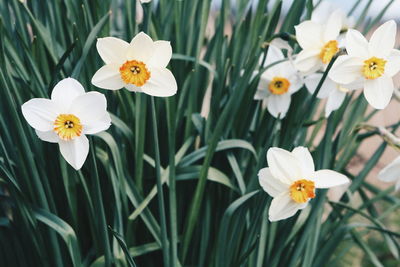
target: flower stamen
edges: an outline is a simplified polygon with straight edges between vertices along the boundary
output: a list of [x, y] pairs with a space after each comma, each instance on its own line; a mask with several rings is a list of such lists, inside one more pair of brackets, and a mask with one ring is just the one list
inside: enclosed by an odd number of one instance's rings
[[310, 198], [314, 198], [315, 196], [315, 186], [314, 182], [309, 180], [302, 179], [294, 182], [290, 187], [290, 195], [293, 200], [297, 203], [306, 203]]
[[290, 85], [290, 83], [288, 80], [288, 79], [281, 77], [274, 77], [272, 81], [269, 84], [269, 91], [273, 94], [277, 95], [281, 95], [287, 93], [289, 89]]
[[56, 119], [54, 123], [54, 130], [61, 139], [68, 141], [80, 136], [82, 132], [83, 127], [79, 119], [79, 118], [74, 115], [70, 114], [60, 114]]
[[331, 60], [334, 55], [339, 51], [338, 44], [339, 43], [335, 40], [331, 40], [324, 45], [319, 55], [320, 58], [324, 64], [328, 64]]
[[383, 59], [375, 57], [371, 57], [370, 59], [364, 61], [363, 71], [362, 72], [366, 79], [375, 79], [383, 75], [385, 70], [385, 66], [387, 61]]
[[132, 84], [139, 87], [143, 86], [149, 79], [151, 75], [150, 71], [149, 71], [144, 63], [140, 61], [132, 60], [130, 61], [126, 61], [119, 69], [121, 77], [124, 82], [128, 84]]

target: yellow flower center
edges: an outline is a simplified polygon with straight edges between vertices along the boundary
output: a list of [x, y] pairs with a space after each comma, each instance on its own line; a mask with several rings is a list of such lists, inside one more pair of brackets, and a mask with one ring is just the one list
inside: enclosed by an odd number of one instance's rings
[[281, 95], [287, 92], [288, 92], [290, 85], [290, 81], [289, 83], [288, 79], [281, 77], [274, 77], [272, 81], [269, 84], [269, 91], [273, 94], [277, 95]]
[[132, 84], [139, 87], [143, 86], [147, 81], [150, 77], [150, 72], [146, 67], [146, 66], [143, 62], [134, 60], [130, 60], [132, 61], [126, 61], [119, 69], [121, 77], [124, 82], [128, 84]]
[[75, 137], [79, 137], [82, 133], [82, 129], [83, 127], [79, 119], [79, 118], [74, 115], [70, 114], [60, 114], [56, 119], [54, 123], [54, 130], [62, 140], [71, 140], [75, 138]]
[[302, 179], [294, 182], [290, 187], [290, 195], [293, 200], [297, 203], [306, 203], [310, 198], [314, 198], [315, 196], [315, 187], [314, 182], [309, 180]]
[[362, 72], [366, 79], [375, 79], [383, 75], [384, 74], [385, 66], [385, 65], [387, 61], [383, 59], [375, 57], [371, 57], [370, 59], [364, 61], [364, 64]]
[[324, 45], [319, 55], [320, 58], [324, 64], [328, 64], [331, 60], [334, 55], [339, 51], [338, 44], [339, 43], [335, 40], [331, 40]]

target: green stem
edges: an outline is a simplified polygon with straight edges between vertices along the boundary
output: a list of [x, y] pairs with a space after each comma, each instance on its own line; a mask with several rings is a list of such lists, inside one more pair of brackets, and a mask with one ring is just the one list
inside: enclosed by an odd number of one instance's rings
[[177, 254], [177, 242], [178, 238], [177, 227], [177, 215], [176, 192], [176, 184], [175, 161], [175, 139], [176, 135], [175, 112], [175, 105], [176, 103], [175, 98], [170, 98], [167, 102], [167, 121], [168, 125], [169, 163], [169, 198], [170, 220], [170, 252], [171, 256], [170, 260], [171, 266], [177, 266], [178, 261]]
[[157, 195], [158, 199], [159, 213], [161, 224], [161, 233], [162, 249], [164, 262], [164, 266], [168, 267], [169, 265], [168, 243], [166, 221], [165, 208], [163, 192], [161, 177], [160, 158], [158, 138], [157, 119], [156, 115], [154, 97], [151, 97], [151, 102], [153, 133], [153, 138], [155, 154], [154, 160], [155, 160], [156, 177], [157, 185]]
[[101, 188], [99, 178], [95, 156], [95, 147], [94, 138], [91, 138], [91, 156], [92, 166], [94, 171], [92, 177], [93, 180], [92, 187], [96, 209], [98, 213], [96, 213], [96, 218], [94, 218], [94, 222], [95, 221], [99, 220], [100, 226], [98, 229], [102, 238], [99, 238], [103, 241], [103, 245], [105, 261], [105, 266], [111, 266], [111, 262], [112, 258], [109, 240], [105, 214], [104, 207], [102, 199]]

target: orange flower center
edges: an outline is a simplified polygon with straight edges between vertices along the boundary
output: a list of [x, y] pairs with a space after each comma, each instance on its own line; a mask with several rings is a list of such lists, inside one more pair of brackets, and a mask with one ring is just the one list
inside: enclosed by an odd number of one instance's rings
[[321, 50], [320, 54], [320, 58], [324, 64], [326, 64], [330, 62], [332, 58], [339, 50], [338, 46], [338, 42], [335, 40], [331, 40], [325, 44]]
[[269, 84], [269, 90], [272, 94], [279, 95], [286, 94], [284, 93], [288, 92], [290, 85], [290, 81], [289, 83], [288, 79], [281, 77], [274, 77], [272, 81]]
[[302, 179], [294, 182], [290, 187], [290, 195], [293, 200], [298, 203], [306, 203], [310, 198], [314, 198], [315, 196], [315, 186], [314, 182], [309, 180]]
[[128, 84], [132, 84], [139, 87], [143, 86], [149, 79], [151, 74], [150, 73], [146, 66], [143, 62], [134, 60], [130, 60], [132, 61], [126, 61], [119, 69], [121, 77], [124, 82]]
[[62, 140], [71, 140], [75, 138], [75, 137], [79, 137], [82, 133], [83, 126], [82, 125], [79, 119], [79, 118], [74, 115], [70, 114], [60, 114], [56, 119], [54, 123], [54, 130]]

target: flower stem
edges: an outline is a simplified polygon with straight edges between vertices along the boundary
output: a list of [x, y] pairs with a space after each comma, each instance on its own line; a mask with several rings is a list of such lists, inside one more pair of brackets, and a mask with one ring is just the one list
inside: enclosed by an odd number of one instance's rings
[[155, 161], [156, 176], [157, 186], [159, 213], [161, 225], [161, 233], [162, 249], [164, 262], [164, 266], [169, 267], [169, 253], [167, 235], [166, 219], [164, 199], [162, 186], [161, 175], [160, 162], [160, 158], [158, 138], [157, 121], [155, 107], [154, 97], [151, 97], [152, 122], [153, 130], [153, 136], [155, 155], [154, 159]]

